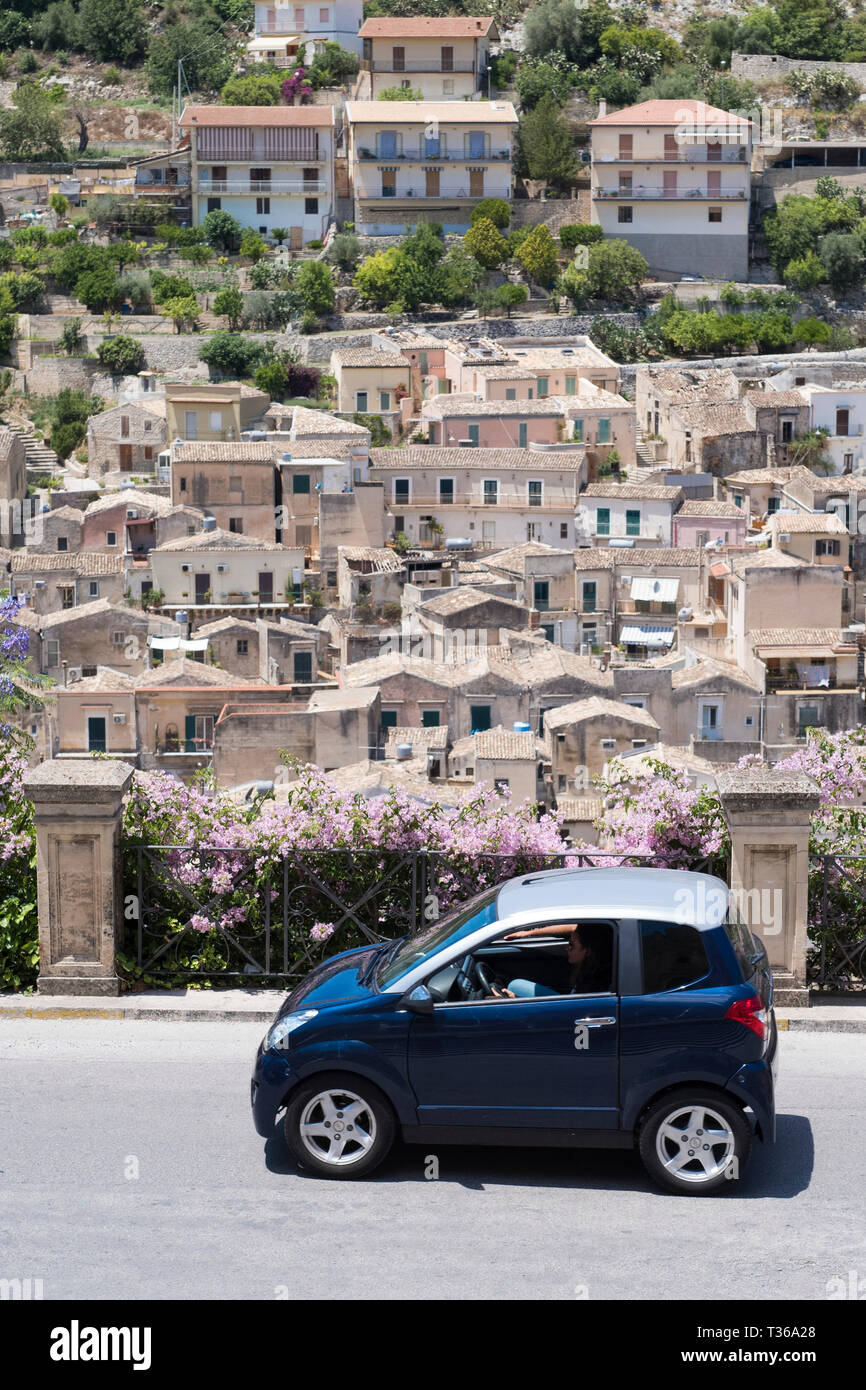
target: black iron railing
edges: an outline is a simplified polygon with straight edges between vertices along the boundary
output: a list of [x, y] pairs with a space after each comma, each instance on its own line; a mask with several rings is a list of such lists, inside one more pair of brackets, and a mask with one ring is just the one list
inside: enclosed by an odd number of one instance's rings
[[[520, 874], [564, 867], [635, 866], [654, 863], [651, 856], [565, 850], [556, 854], [513, 853], [473, 855], [413, 850], [297, 850], [279, 860], [267, 860], [250, 850], [133, 844], [123, 846], [125, 921], [118, 966], [131, 978], [152, 978], [154, 982], [208, 980], [228, 983], [277, 984], [304, 976], [318, 961], [348, 949], [416, 932], [478, 892]], [[711, 871], [713, 866], [703, 861], [690, 866]]]
[[866, 848], [862, 855], [824, 853], [810, 855], [807, 976], [811, 988], [835, 993], [860, 992], [866, 990]]

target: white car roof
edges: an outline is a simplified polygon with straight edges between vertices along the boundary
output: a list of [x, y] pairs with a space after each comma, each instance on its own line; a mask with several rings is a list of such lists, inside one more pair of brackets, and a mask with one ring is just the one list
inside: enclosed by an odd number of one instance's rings
[[560, 912], [582, 919], [618, 917], [678, 921], [707, 931], [724, 922], [728, 905], [729, 890], [722, 880], [709, 874], [682, 870], [636, 867], [554, 869], [522, 876], [504, 883], [497, 897], [497, 915], [500, 921], [528, 924]]

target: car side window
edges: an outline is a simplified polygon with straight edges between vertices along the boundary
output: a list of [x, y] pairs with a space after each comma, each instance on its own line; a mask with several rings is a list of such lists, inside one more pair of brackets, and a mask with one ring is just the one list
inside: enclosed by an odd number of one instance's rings
[[674, 922], [640, 920], [639, 924], [643, 970], [643, 994], [651, 994], [669, 991], [697, 982], [708, 974], [710, 967], [701, 933], [693, 926]]

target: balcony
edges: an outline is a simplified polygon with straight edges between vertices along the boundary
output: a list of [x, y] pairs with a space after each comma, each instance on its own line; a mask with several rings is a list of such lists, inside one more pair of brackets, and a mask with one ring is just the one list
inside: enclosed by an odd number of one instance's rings
[[797, 670], [771, 671], [768, 668], [765, 682], [767, 692], [790, 691], [802, 694], [813, 694], [818, 695], [828, 690], [842, 689], [856, 690], [856, 682], [839, 684], [835, 670], [831, 670], [819, 683], [806, 684]]
[[595, 188], [592, 196], [596, 199], [620, 200], [630, 202], [644, 200], [690, 201], [694, 200], [715, 202], [732, 200], [741, 201], [746, 200], [746, 189], [733, 190], [729, 189], [711, 191], [701, 188], [690, 188], [670, 189], [638, 185], [629, 190], [620, 188], [612, 189]]
[[573, 511], [577, 503], [573, 492], [563, 492], [547, 489], [542, 500], [528, 500], [526, 496], [485, 494], [481, 491], [461, 492], [450, 498], [415, 494], [410, 498], [396, 498], [385, 503], [390, 509], [403, 510], [418, 507], [447, 511], [457, 508], [481, 508], [492, 507], [514, 511], [552, 512]]
[[475, 73], [476, 66], [473, 60], [453, 60], [450, 64], [444, 63], [439, 59], [416, 59], [407, 56], [402, 63], [385, 60], [362, 60], [361, 68], [376, 73], [442, 73], [446, 74], [457, 73]]
[[595, 156], [594, 163], [599, 164], [629, 165], [633, 166], [653, 164], [745, 164], [746, 153], [745, 148], [741, 146], [723, 151], [721, 157], [709, 157], [704, 149], [696, 148], [686, 148], [670, 154], [618, 156]]
[[199, 179], [196, 188], [198, 193], [206, 196], [231, 195], [241, 196], [322, 195], [328, 191], [328, 186], [323, 180], [273, 180], [269, 181], [245, 180], [211, 180]]
[[390, 164], [412, 162], [426, 164], [440, 162], [449, 164], [506, 161], [511, 159], [511, 149], [491, 151], [482, 154], [454, 153], [426, 154], [419, 147], [405, 150], [397, 154], [384, 154], [366, 147], [358, 147], [355, 158], [361, 162], [374, 162]]

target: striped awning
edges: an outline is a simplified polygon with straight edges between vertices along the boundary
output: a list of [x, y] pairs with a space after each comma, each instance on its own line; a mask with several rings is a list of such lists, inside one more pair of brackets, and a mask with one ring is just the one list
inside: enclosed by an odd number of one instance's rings
[[620, 642], [629, 645], [640, 645], [650, 647], [666, 647], [672, 644], [674, 637], [674, 629], [670, 627], [658, 627], [647, 625], [627, 625], [622, 628], [620, 636]]

